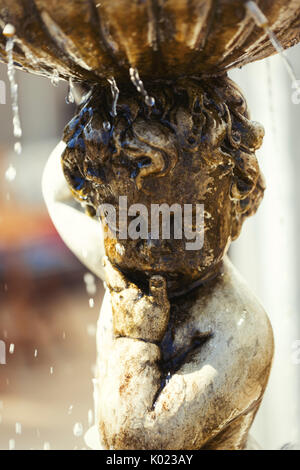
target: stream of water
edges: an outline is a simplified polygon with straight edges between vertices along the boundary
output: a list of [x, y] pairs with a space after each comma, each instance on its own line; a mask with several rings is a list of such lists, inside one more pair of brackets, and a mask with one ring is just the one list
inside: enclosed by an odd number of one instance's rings
[[108, 81], [111, 87], [111, 91], [113, 99], [112, 108], [112, 116], [115, 117], [117, 116], [117, 103], [119, 95], [119, 90], [117, 86], [116, 81], [114, 77], [112, 77], [108, 79]]
[[130, 78], [133, 84], [139, 93], [140, 93], [144, 96], [145, 102], [148, 106], [152, 107], [155, 105], [155, 101], [154, 97], [149, 96], [147, 92], [144, 87], [144, 85], [141, 79], [140, 78], [138, 70], [135, 68], [130, 68], [129, 71]]
[[284, 65], [292, 81], [293, 87], [300, 93], [300, 81], [297, 79], [295, 71], [287, 56], [287, 55], [281, 43], [274, 32], [271, 29], [267, 18], [257, 4], [253, 1], [247, 1], [246, 6], [248, 11], [254, 20], [256, 24], [264, 30], [268, 36], [274, 48], [279, 54]]

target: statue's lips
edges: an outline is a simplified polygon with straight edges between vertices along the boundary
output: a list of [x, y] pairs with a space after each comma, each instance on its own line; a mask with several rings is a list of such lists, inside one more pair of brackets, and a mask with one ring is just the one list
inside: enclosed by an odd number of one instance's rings
[[[74, 0], [65, 0], [62, 9], [60, 0], [24, 0], [20, 2], [0, 0], [0, 25], [2, 30], [8, 22], [13, 25], [19, 42], [14, 53], [14, 60], [23, 68], [48, 77], [56, 73], [63, 79], [71, 78], [94, 83], [114, 77], [118, 83], [129, 79], [129, 68], [136, 68], [143, 80], [158, 78], [173, 78], [189, 74], [207, 76], [223, 74], [228, 70], [274, 54], [274, 49], [263, 29], [255, 26], [255, 22], [246, 11], [245, 2], [240, 0], [224, 1], [219, 0], [203, 2], [183, 2], [176, 0], [159, 3], [159, 9], [155, 2], [134, 2], [130, 0], [120, 0], [79, 2]], [[300, 16], [300, 7], [299, 2], [288, 0], [275, 1], [261, 0], [258, 5], [269, 21], [270, 29], [276, 32], [284, 48], [294, 45], [300, 40], [299, 20]], [[6, 38], [0, 33], [0, 60], [6, 61], [5, 46]]]

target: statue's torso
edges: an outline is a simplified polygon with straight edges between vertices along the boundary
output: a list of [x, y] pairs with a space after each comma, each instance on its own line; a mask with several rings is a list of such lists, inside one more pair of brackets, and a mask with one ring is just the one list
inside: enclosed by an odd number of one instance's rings
[[[213, 282], [179, 298], [171, 300], [171, 318], [165, 338], [161, 346], [162, 355], [158, 363], [159, 351], [156, 345], [129, 338], [113, 338], [108, 302], [102, 313], [99, 329], [101, 353], [99, 357], [99, 377], [101, 385], [100, 406], [100, 421], [105, 432], [122, 435], [131, 420], [130, 428], [136, 428], [137, 436], [132, 435], [122, 442], [122, 437], [115, 439], [119, 448], [196, 449], [240, 449], [245, 447], [249, 429], [259, 406], [268, 379], [273, 353], [273, 340], [272, 331], [266, 314], [227, 259], [223, 273]], [[112, 425], [114, 412], [107, 412], [107, 407], [119, 414]], [[106, 427], [106, 416], [109, 416], [109, 432]], [[123, 407], [125, 423], [120, 423]], [[141, 425], [145, 435], [140, 435], [138, 430]], [[118, 362], [118, 372], [113, 368]], [[135, 372], [132, 378], [130, 374], [132, 368]], [[156, 387], [159, 379], [162, 387]], [[129, 377], [125, 385], [124, 376]], [[135, 410], [129, 403], [134, 403]], [[131, 413], [136, 415], [129, 419]]]

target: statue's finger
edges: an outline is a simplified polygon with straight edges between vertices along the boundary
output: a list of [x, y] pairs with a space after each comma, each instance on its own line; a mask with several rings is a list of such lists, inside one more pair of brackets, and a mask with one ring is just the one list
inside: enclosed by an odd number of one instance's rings
[[150, 278], [149, 283], [149, 290], [150, 296], [154, 297], [158, 300], [162, 300], [167, 299], [167, 285], [166, 280], [163, 276], [157, 275], [155, 275]]

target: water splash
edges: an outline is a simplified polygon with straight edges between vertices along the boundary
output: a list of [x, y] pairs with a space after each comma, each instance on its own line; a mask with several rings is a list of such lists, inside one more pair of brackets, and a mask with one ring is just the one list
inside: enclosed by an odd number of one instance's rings
[[13, 25], [7, 24], [3, 30], [3, 35], [7, 38], [6, 47], [6, 51], [8, 64], [8, 77], [10, 84], [12, 105], [13, 119], [13, 129], [15, 138], [20, 138], [22, 135], [21, 121], [20, 121], [18, 101], [18, 86], [16, 82], [15, 76], [15, 72], [13, 56], [13, 51], [15, 43], [15, 29]]
[[141, 93], [144, 97], [145, 102], [149, 107], [153, 107], [155, 105], [155, 101], [154, 97], [149, 96], [147, 92], [144, 87], [144, 85], [142, 81], [139, 76], [138, 70], [135, 68], [130, 68], [129, 71], [130, 78], [133, 84], [139, 93]]
[[117, 103], [119, 95], [119, 90], [118, 88], [114, 77], [112, 77], [107, 79], [111, 87], [111, 91], [113, 99], [112, 107], [112, 111], [111, 113], [113, 117], [116, 117], [117, 115]]
[[43, 446], [43, 450], [51, 450], [51, 447], [49, 442], [44, 442]]
[[281, 43], [274, 32], [271, 29], [267, 18], [259, 7], [255, 2], [251, 0], [246, 2], [246, 7], [248, 11], [254, 20], [257, 26], [261, 27], [265, 31], [268, 36], [270, 41], [274, 48], [280, 56], [285, 67], [292, 81], [294, 88], [300, 93], [300, 86], [299, 81], [296, 76], [294, 69], [288, 58], [286, 53]]

